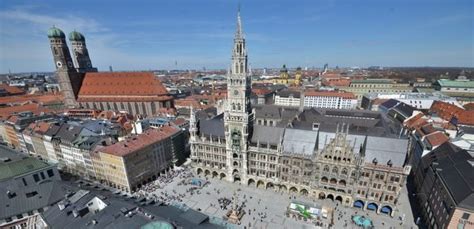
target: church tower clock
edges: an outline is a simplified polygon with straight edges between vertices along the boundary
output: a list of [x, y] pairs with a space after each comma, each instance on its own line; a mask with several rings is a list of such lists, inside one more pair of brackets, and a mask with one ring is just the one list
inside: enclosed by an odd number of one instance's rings
[[247, 174], [247, 154], [248, 140], [251, 136], [252, 132], [253, 115], [250, 104], [251, 86], [251, 77], [248, 70], [248, 63], [245, 39], [243, 35], [239, 8], [237, 19], [237, 25], [232, 52], [232, 63], [227, 78], [227, 103], [224, 115], [226, 136], [227, 166], [228, 176], [225, 176], [231, 181], [238, 181], [245, 182]]

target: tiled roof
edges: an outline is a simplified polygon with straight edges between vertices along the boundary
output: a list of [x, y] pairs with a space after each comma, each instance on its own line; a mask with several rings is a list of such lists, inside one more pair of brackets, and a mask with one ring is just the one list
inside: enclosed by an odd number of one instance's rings
[[449, 138], [444, 133], [440, 131], [436, 131], [436, 132], [429, 134], [425, 136], [427, 141], [429, 142], [431, 146], [436, 146], [440, 145], [449, 140]]
[[3, 90], [7, 92], [7, 93], [12, 95], [17, 94], [21, 94], [25, 92], [23, 90], [19, 88], [14, 86], [10, 86], [6, 84], [0, 84], [0, 91]]
[[63, 99], [62, 95], [60, 93], [58, 94], [51, 94], [31, 95], [24, 95], [14, 96], [0, 97], [0, 104], [18, 103], [22, 103], [30, 101], [32, 102], [43, 103], [49, 103], [53, 102], [62, 101]]
[[473, 111], [474, 109], [474, 103], [467, 103], [469, 104], [465, 104], [464, 107], [465, 109], [469, 111]]
[[159, 100], [159, 101], [171, 99], [166, 89], [159, 80], [155, 76], [152, 72], [90, 72], [85, 74], [81, 88], [78, 95], [78, 101], [82, 102], [93, 101], [154, 101]]
[[265, 95], [270, 93], [273, 91], [263, 88], [253, 88], [252, 91], [254, 94], [259, 95]]
[[182, 125], [186, 123], [187, 123], [186, 119], [182, 118], [178, 118], [172, 122], [174, 123], [174, 124], [178, 126]]
[[435, 113], [441, 118], [447, 121], [451, 121], [454, 116], [456, 118], [458, 123], [460, 124], [469, 125], [474, 125], [474, 110], [465, 110], [455, 105], [447, 103], [440, 101], [434, 101], [430, 109], [430, 112]]
[[30, 111], [34, 113], [35, 114], [39, 114], [42, 112], [48, 112], [52, 111], [48, 109], [41, 106], [41, 105], [33, 103], [30, 103], [30, 104], [15, 106], [8, 107], [4, 107], [0, 108], [0, 119], [6, 119], [11, 115], [15, 113], [25, 112]]
[[306, 91], [305, 90], [304, 95], [310, 97], [310, 96], [317, 97], [339, 97], [347, 99], [355, 99], [355, 97], [353, 93], [349, 92], [328, 91]]
[[420, 112], [415, 115], [411, 116], [413, 117], [407, 118], [404, 122], [404, 126], [405, 126], [409, 129], [419, 128], [420, 127], [428, 123], [426, 119], [424, 118], [424, 114]]
[[325, 86], [331, 86], [335, 87], [340, 86], [346, 87], [350, 85], [351, 81], [350, 79], [342, 78], [325, 78], [322, 80], [322, 84]]
[[144, 133], [129, 138], [123, 141], [115, 143], [115, 144], [101, 148], [99, 151], [104, 153], [122, 157], [135, 152], [149, 145], [154, 144], [163, 140], [170, 137], [180, 131], [176, 128], [171, 126], [164, 126], [158, 129], [147, 129]]

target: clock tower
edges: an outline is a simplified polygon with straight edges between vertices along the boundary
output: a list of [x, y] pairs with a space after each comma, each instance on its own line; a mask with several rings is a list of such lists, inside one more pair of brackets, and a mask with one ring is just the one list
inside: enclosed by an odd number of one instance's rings
[[224, 115], [226, 141], [227, 163], [227, 170], [228, 176], [226, 176], [230, 181], [239, 182], [246, 182], [247, 170], [247, 156], [248, 140], [251, 136], [252, 132], [253, 115], [250, 103], [251, 87], [251, 77], [248, 71], [248, 63], [245, 39], [243, 35], [239, 8], [237, 19], [237, 29], [235, 34], [232, 55], [232, 63], [227, 78], [227, 103]]

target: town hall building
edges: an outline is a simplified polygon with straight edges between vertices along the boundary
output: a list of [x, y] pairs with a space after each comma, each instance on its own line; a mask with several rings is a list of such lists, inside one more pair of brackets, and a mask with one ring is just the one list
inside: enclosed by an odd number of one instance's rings
[[[408, 140], [372, 132], [382, 121], [373, 113], [366, 113], [344, 117], [345, 113], [337, 110], [324, 111], [324, 119], [339, 120], [335, 128], [326, 128], [324, 123], [318, 123], [312, 119], [297, 113], [284, 118], [282, 114], [288, 110], [281, 109], [274, 115], [267, 114], [270, 119], [277, 116], [280, 120], [272, 125], [263, 125], [255, 120], [262, 117], [250, 103], [251, 87], [251, 79], [248, 68], [246, 45], [239, 12], [237, 19], [237, 28], [234, 39], [231, 67], [227, 77], [227, 100], [225, 112], [209, 119], [197, 120], [191, 111], [190, 129], [191, 155], [193, 169], [199, 174], [220, 178], [228, 181], [270, 190], [287, 192], [304, 195], [317, 199], [329, 199], [340, 202], [346, 206], [352, 206], [385, 214], [392, 215], [397, 208], [397, 203], [411, 168], [405, 162], [408, 145]], [[307, 114], [320, 112], [312, 109], [301, 112]], [[368, 123], [373, 123], [374, 127], [362, 127]], [[310, 126], [299, 125], [307, 122]], [[261, 112], [268, 112], [269, 108]]]

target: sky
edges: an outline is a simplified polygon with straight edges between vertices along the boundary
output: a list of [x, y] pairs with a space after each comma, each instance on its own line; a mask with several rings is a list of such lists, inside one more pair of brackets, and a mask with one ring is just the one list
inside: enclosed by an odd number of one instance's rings
[[247, 50], [252, 68], [279, 67], [285, 64], [290, 67], [322, 67], [326, 62], [331, 66], [359, 67], [378, 66], [447, 66], [474, 67], [474, 4], [472, 0], [275, 0], [207, 0], [131, 1], [117, 0], [111, 1], [87, 0], [75, 1], [53, 0], [38, 1], [2, 0], [0, 4], [0, 73], [14, 72], [55, 71], [47, 34], [48, 29], [54, 25], [60, 28], [67, 34], [74, 30], [84, 33], [93, 65], [106, 72], [111, 65], [116, 70], [187, 69], [225, 69], [230, 63], [231, 51], [236, 22], [237, 9], [240, 2], [243, 28], [247, 42]]

